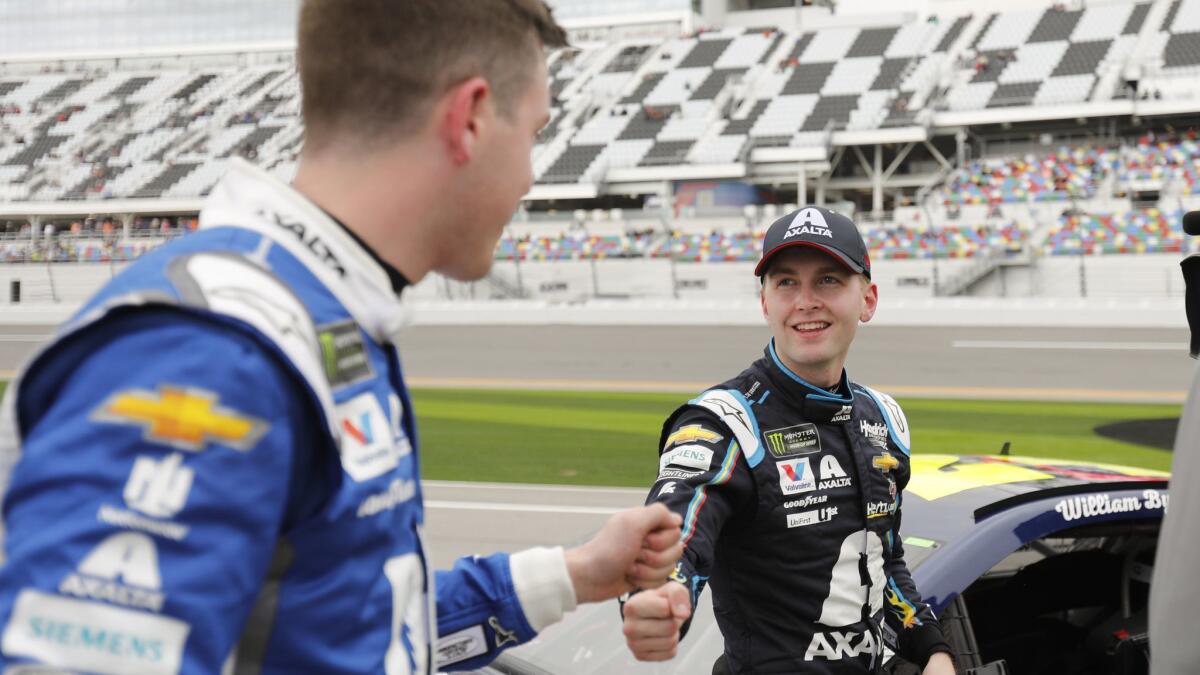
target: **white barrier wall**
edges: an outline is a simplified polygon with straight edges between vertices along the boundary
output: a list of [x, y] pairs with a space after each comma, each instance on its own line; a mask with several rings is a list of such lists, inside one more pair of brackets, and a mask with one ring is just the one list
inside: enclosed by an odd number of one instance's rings
[[40, 303], [81, 303], [127, 265], [127, 263], [72, 263], [68, 264], [26, 263], [0, 263], [0, 306], [10, 304], [12, 283], [16, 280], [20, 285], [21, 304]]
[[[576, 302], [590, 297], [611, 298], [692, 299], [757, 298], [759, 282], [753, 274], [754, 262], [711, 263], [673, 263], [668, 260], [610, 260], [593, 261], [531, 262], [520, 263], [498, 262], [491, 273], [498, 283], [484, 281], [473, 284], [461, 284], [433, 276], [423, 281], [413, 292], [414, 299], [485, 299], [510, 296], [501, 290], [523, 288], [528, 297], [561, 302]], [[880, 260], [873, 263], [873, 277], [885, 297], [914, 298], [933, 298], [934, 288], [972, 263], [969, 259], [944, 260]]]

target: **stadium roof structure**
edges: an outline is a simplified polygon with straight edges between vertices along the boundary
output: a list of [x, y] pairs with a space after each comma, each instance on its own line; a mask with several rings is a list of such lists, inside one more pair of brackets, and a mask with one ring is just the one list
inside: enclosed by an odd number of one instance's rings
[[[1143, 118], [1189, 115], [1200, 109], [1200, 0], [1116, 0], [1065, 5], [1020, 0], [1001, 10], [979, 12], [978, 4], [949, 0], [934, 4], [935, 14], [844, 14], [807, 10], [799, 28], [788, 10], [731, 16], [743, 23], [760, 17], [791, 17], [785, 24], [694, 30], [690, 12], [647, 13], [605, 20], [574, 21], [573, 29], [602, 38], [550, 55], [552, 117], [534, 152], [535, 185], [527, 200], [588, 200], [606, 195], [667, 194], [676, 181], [729, 180], [796, 187], [799, 201], [824, 201], [827, 191], [867, 191], [877, 213], [887, 191], [927, 194], [965, 161], [970, 135], [1013, 126], [1030, 132], [1056, 121], [1122, 120], [1126, 127]], [[298, 84], [289, 42], [25, 55], [0, 59], [0, 216], [189, 212], [215, 184], [230, 156], [245, 156], [285, 179], [293, 173], [302, 141]]]

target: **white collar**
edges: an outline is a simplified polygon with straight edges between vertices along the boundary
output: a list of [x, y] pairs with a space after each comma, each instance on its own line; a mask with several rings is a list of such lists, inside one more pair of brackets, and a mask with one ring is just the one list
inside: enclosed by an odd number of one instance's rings
[[302, 262], [333, 294], [376, 342], [391, 342], [406, 320], [400, 300], [393, 290], [387, 273], [366, 250], [326, 213], [295, 189], [240, 158], [231, 158], [228, 173], [213, 189], [200, 214], [200, 228], [233, 226], [254, 231], [283, 247]]

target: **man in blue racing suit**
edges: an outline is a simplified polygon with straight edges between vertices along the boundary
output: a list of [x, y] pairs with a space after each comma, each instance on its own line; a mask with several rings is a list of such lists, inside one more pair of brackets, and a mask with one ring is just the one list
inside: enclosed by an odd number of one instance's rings
[[563, 45], [564, 35], [540, 0], [306, 0], [300, 14], [299, 56], [307, 137], [294, 187], [238, 161], [203, 206], [199, 231], [146, 255], [101, 290], [24, 369], [7, 390], [0, 419], [0, 486], [3, 490], [3, 566], [0, 570], [0, 669], [7, 673], [419, 673], [476, 667], [535, 634], [579, 603], [609, 598], [636, 586], [661, 584], [680, 556], [679, 518], [661, 506], [620, 512], [583, 545], [461, 559], [452, 570], [430, 574], [425, 550], [417, 433], [395, 343], [403, 318], [400, 290], [434, 270], [461, 280], [485, 275], [500, 231], [531, 182], [530, 149], [549, 107], [543, 46]]
[[899, 531], [903, 490], [909, 479], [909, 430], [903, 412], [891, 397], [851, 381], [843, 368], [859, 322], [871, 319], [878, 303], [867, 248], [852, 220], [819, 207], [807, 207], [780, 218], [768, 229], [755, 273], [761, 278], [761, 306], [773, 337], [761, 358], [740, 374], [689, 401], [666, 420], [660, 441], [659, 473], [646, 502], [664, 504], [684, 518], [684, 556], [671, 578], [677, 583], [633, 595], [624, 605], [625, 633], [633, 653], [645, 661], [671, 658], [690, 611], [705, 586], [712, 585], [714, 613], [726, 644], [715, 672], [857, 674], [877, 671], [888, 649], [923, 667], [926, 674], [954, 673], [948, 646], [930, 608], [922, 602], [905, 565]]

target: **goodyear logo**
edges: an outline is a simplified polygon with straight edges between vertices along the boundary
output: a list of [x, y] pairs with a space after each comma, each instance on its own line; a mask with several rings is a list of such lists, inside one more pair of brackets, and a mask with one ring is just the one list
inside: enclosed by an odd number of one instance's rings
[[815, 453], [821, 450], [819, 435], [815, 425], [810, 423], [788, 427], [764, 432], [765, 445], [771, 454], [777, 458], [789, 457], [798, 455]]
[[723, 436], [715, 431], [709, 430], [697, 424], [683, 426], [668, 436], [664, 445], [664, 450], [676, 444], [691, 443], [699, 441], [711, 443], [717, 443], [723, 440]]
[[135, 389], [118, 392], [109, 397], [92, 415], [98, 421], [141, 426], [145, 440], [193, 452], [201, 451], [210, 443], [218, 443], [240, 451], [249, 451], [270, 426], [264, 421], [218, 405], [218, 396], [214, 393], [199, 389], [160, 384], [157, 391]]

